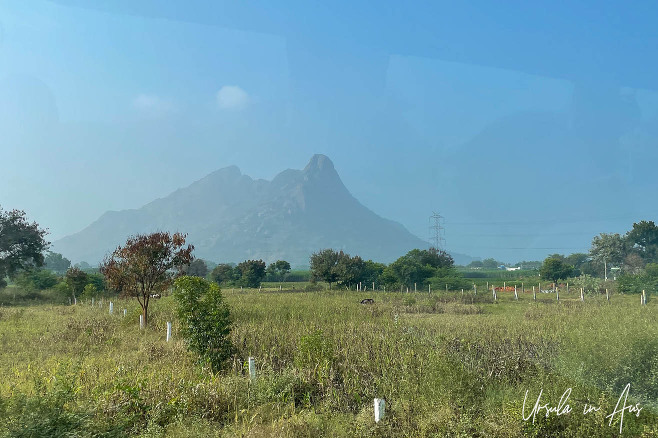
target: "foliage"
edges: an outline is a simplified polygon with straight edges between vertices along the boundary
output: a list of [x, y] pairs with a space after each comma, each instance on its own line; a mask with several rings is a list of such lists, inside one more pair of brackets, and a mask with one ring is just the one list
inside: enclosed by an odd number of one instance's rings
[[432, 277], [427, 280], [429, 282], [434, 290], [443, 290], [447, 284], [449, 290], [453, 290], [468, 289], [472, 288], [472, 283], [457, 272], [455, 268], [449, 267], [437, 268]]
[[18, 275], [15, 280], [16, 284], [25, 289], [45, 290], [54, 287], [59, 281], [58, 277], [51, 271], [46, 269], [31, 269], [33, 270], [24, 271], [19, 274]]
[[602, 279], [594, 277], [587, 274], [583, 274], [577, 277], [568, 279], [569, 285], [571, 287], [579, 290], [581, 287], [586, 292], [594, 292], [598, 291], [603, 287], [604, 283]]
[[185, 267], [183, 271], [184, 271], [185, 275], [194, 276], [205, 278], [208, 274], [208, 269], [207, 265], [205, 261], [197, 258], [192, 261], [189, 266]]
[[[180, 324], [175, 317], [177, 299], [165, 296], [151, 312], [151, 322], [158, 330], [137, 331], [138, 302], [115, 300], [115, 309], [128, 308], [127, 318], [97, 307], [37, 305], [0, 307], [0, 330], [3, 348], [0, 362], [0, 404], [0, 436], [111, 436], [115, 437], [212, 436], [328, 436], [335, 437], [526, 436], [607, 437], [619, 434], [619, 423], [608, 426], [605, 416], [612, 412], [625, 384], [632, 383], [627, 405], [641, 403], [641, 416], [625, 415], [623, 437], [658, 435], [658, 326], [653, 299], [643, 308], [636, 296], [592, 297], [581, 304], [576, 294], [562, 296], [559, 305], [553, 296], [538, 293], [536, 302], [527, 289], [516, 302], [511, 293], [500, 293], [495, 305], [490, 293], [465, 293], [408, 294], [372, 292], [375, 305], [363, 306], [351, 292], [241, 294], [222, 291], [233, 321], [229, 335], [236, 352], [228, 369], [215, 376], [196, 364], [197, 356], [188, 352], [182, 342], [164, 342], [165, 321], [174, 321], [174, 340], [180, 338]], [[575, 412], [561, 417], [538, 415], [536, 423], [522, 421], [521, 412], [525, 390], [533, 404], [542, 389], [542, 402], [555, 407], [566, 388], [574, 389], [568, 401]], [[386, 417], [378, 424], [373, 422], [372, 401], [375, 396], [387, 399]], [[254, 356], [259, 373], [254, 381], [246, 376], [241, 365], [248, 356]], [[62, 374], [56, 369], [71, 357], [80, 365]], [[601, 408], [601, 412], [581, 415], [585, 400]]]
[[494, 269], [499, 267], [502, 263], [492, 258], [487, 258], [482, 261], [482, 267], [486, 269]]
[[144, 324], [148, 322], [148, 308], [150, 295], [156, 292], [161, 293], [170, 285], [174, 277], [180, 274], [183, 267], [190, 264], [194, 247], [190, 245], [185, 246], [186, 234], [176, 233], [158, 232], [146, 235], [139, 235], [129, 238], [123, 246], [119, 246], [110, 256], [106, 257], [101, 267], [101, 271], [110, 287], [118, 291], [125, 297], [136, 297], [142, 309]]
[[267, 274], [275, 281], [284, 281], [285, 276], [290, 272], [291, 268], [290, 263], [284, 260], [278, 260], [270, 264], [267, 269]]
[[240, 272], [230, 264], [219, 264], [211, 271], [210, 276], [211, 280], [219, 284], [229, 284], [237, 280], [240, 276]]
[[364, 275], [365, 267], [365, 263], [360, 256], [351, 257], [350, 255], [342, 252], [334, 269], [336, 276], [336, 283], [349, 287], [350, 285], [357, 284], [361, 281]]
[[88, 276], [85, 272], [80, 269], [76, 267], [73, 267], [68, 269], [65, 275], [65, 281], [74, 298], [81, 295], [84, 289], [88, 282]]
[[657, 261], [658, 251], [658, 226], [652, 221], [647, 221], [643, 220], [637, 223], [634, 223], [632, 228], [625, 236], [628, 246], [632, 247], [640, 256], [645, 262]]
[[601, 233], [600, 235], [593, 238], [590, 254], [593, 260], [601, 264], [605, 262], [612, 265], [620, 265], [623, 261], [627, 254], [627, 250], [626, 243], [623, 237], [617, 233], [613, 234]]
[[25, 212], [17, 210], [3, 211], [0, 207], [0, 288], [6, 285], [4, 278], [8, 275], [11, 279], [17, 272], [43, 266], [44, 262], [44, 251], [50, 244], [44, 240], [47, 230], [41, 229], [36, 222], [30, 223], [27, 218]]
[[45, 254], [45, 267], [50, 270], [56, 273], [60, 274], [64, 274], [71, 265], [71, 262], [61, 254], [49, 251]]
[[338, 274], [336, 270], [339, 261], [344, 255], [343, 251], [338, 252], [332, 249], [324, 249], [310, 255], [310, 268], [312, 281], [324, 281], [329, 283], [329, 287], [338, 280]]
[[540, 276], [545, 279], [555, 282], [561, 279], [565, 279], [573, 274], [574, 268], [561, 259], [549, 257], [550, 258], [545, 259], [540, 270]]
[[629, 293], [634, 294], [641, 293], [643, 289], [649, 292], [658, 292], [658, 264], [654, 263], [648, 263], [644, 270], [636, 274], [624, 273], [620, 274], [617, 278], [617, 286], [619, 291], [623, 293]]
[[247, 260], [240, 263], [235, 269], [240, 273], [239, 284], [246, 287], [256, 288], [259, 287], [266, 274], [266, 264], [261, 260]]
[[[385, 278], [389, 281], [394, 278], [397, 284], [404, 285], [411, 287], [414, 283], [418, 285], [422, 285], [426, 284], [429, 278], [437, 275], [437, 269], [452, 268], [453, 264], [453, 260], [451, 256], [444, 251], [415, 249], [410, 251], [405, 255], [399, 258], [387, 267]], [[450, 273], [450, 276], [459, 276], [456, 271]]]
[[99, 296], [99, 291], [97, 287], [93, 284], [89, 282], [84, 288], [81, 295], [81, 298], [88, 299], [95, 298]]
[[364, 264], [362, 277], [362, 281], [367, 285], [372, 286], [372, 282], [376, 284], [374, 285], [378, 285], [382, 282], [381, 277], [383, 273], [386, 268], [386, 265], [382, 263], [374, 262], [371, 260], [367, 260]]
[[207, 361], [215, 372], [223, 368], [234, 351], [230, 338], [231, 321], [229, 308], [224, 301], [219, 286], [215, 283], [209, 282], [199, 277], [183, 276], [175, 280], [175, 291], [174, 295], [177, 301], [177, 311], [181, 324], [181, 332], [190, 350], [199, 355], [202, 360]]

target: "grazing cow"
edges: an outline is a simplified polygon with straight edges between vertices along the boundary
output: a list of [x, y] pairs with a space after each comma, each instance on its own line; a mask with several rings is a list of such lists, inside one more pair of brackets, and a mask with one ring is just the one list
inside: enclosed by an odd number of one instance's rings
[[162, 298], [161, 297], [161, 295], [159, 294], [152, 294], [148, 296], [151, 298], [156, 299]]
[[370, 298], [366, 299], [364, 299], [359, 303], [362, 304], [374, 304], [374, 300]]

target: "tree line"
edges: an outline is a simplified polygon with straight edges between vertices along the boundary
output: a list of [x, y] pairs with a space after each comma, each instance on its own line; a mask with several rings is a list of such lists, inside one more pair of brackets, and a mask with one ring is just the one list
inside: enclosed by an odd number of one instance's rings
[[341, 250], [324, 249], [312, 254], [310, 258], [311, 281], [323, 281], [328, 283], [331, 290], [332, 285], [349, 289], [359, 284], [368, 287], [387, 287], [391, 290], [398, 288], [420, 288], [433, 287], [437, 289], [447, 286], [452, 289], [467, 287], [467, 282], [455, 268], [453, 259], [447, 252], [433, 248], [425, 250], [413, 249], [389, 265], [368, 260], [363, 260], [359, 255], [351, 256]]

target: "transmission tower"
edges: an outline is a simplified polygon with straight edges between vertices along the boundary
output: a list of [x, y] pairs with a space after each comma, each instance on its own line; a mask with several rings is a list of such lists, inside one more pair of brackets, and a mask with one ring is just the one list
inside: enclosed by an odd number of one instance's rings
[[438, 250], [444, 250], [445, 244], [444, 232], [445, 230], [443, 223], [444, 218], [438, 212], [434, 212], [429, 218], [429, 224], [430, 236], [429, 240], [431, 248]]

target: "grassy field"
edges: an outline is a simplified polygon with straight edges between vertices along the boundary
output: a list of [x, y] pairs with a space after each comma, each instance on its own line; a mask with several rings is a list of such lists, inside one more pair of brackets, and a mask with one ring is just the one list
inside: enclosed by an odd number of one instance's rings
[[[188, 353], [178, 336], [172, 297], [152, 302], [148, 329], [139, 331], [137, 301], [114, 300], [114, 315], [109, 315], [107, 299], [102, 307], [41, 304], [37, 301], [11, 301], [11, 287], [0, 298], [5, 304], [0, 309], [0, 436], [412, 436], [619, 436], [620, 414], [608, 421], [626, 384], [631, 383], [627, 405], [641, 404], [640, 416], [625, 411], [622, 436], [658, 436], [658, 301], [651, 300], [642, 308], [638, 296], [587, 297], [581, 304], [576, 293], [562, 294], [559, 305], [552, 294], [539, 294], [537, 303], [527, 291], [517, 302], [511, 293], [500, 293], [496, 304], [489, 293], [428, 293], [332, 292], [224, 291], [235, 321], [232, 336], [238, 353], [227, 371], [214, 376]], [[542, 402], [556, 407], [565, 390], [572, 388], [568, 403], [574, 411], [559, 416], [541, 411], [534, 422], [523, 420], [523, 399], [528, 389], [525, 417], [529, 415], [542, 389]], [[374, 397], [386, 399], [386, 414], [380, 423], [373, 422]], [[249, 355], [255, 358], [258, 376], [252, 382], [244, 365]], [[166, 321], [173, 321], [173, 342], [165, 342]], [[601, 408], [583, 415], [584, 403]], [[375, 305], [359, 305], [362, 298], [374, 298]]]

